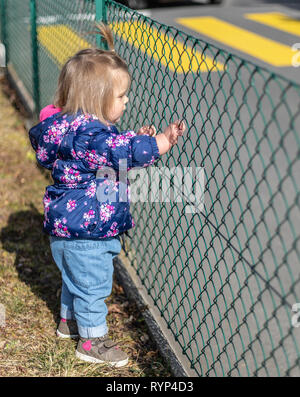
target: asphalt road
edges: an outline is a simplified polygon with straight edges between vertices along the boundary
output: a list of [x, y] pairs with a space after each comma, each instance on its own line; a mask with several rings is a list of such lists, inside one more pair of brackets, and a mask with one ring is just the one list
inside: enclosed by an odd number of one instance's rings
[[[213, 5], [207, 4], [205, 0], [195, 0], [182, 2], [177, 1], [173, 2], [169, 1], [159, 4], [157, 7], [141, 11], [151, 18], [167, 25], [175, 26], [180, 30], [199, 38], [244, 58], [288, 78], [300, 83], [300, 67], [296, 68], [291, 65], [286, 67], [275, 67], [264, 61], [249, 54], [247, 50], [247, 42], [245, 42], [243, 50], [233, 48], [222, 41], [218, 41], [209, 35], [209, 32], [202, 34], [193, 29], [187, 27], [178, 22], [178, 18], [198, 17], [200, 18], [206, 16], [214, 17], [257, 34], [261, 36], [290, 47], [296, 43], [300, 43], [300, 27], [297, 34], [292, 34], [285, 31], [250, 20], [245, 17], [246, 14], [255, 13], [282, 13], [298, 21], [300, 18], [300, 3], [295, 0], [224, 0], [221, 5]], [[201, 19], [199, 19], [199, 25], [201, 25]]]

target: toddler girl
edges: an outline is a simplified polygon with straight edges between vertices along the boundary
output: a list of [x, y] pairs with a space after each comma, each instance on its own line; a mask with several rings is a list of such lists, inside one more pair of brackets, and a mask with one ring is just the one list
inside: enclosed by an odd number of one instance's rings
[[[61, 309], [61, 320], [56, 333], [61, 337], [74, 337], [79, 334], [76, 356], [84, 361], [100, 363], [105, 362], [117, 367], [127, 365], [128, 357], [108, 336], [108, 330], [106, 321], [107, 309], [104, 301], [111, 293], [113, 274], [113, 259], [121, 250], [120, 235], [134, 226], [130, 211], [127, 180], [123, 181], [119, 171], [119, 161], [124, 161], [128, 170], [134, 167], [146, 167], [171, 149], [185, 129], [184, 123], [171, 123], [163, 133], [157, 135], [154, 127], [143, 126], [136, 135], [132, 130], [119, 132], [114, 124], [120, 120], [128, 102], [127, 94], [130, 84], [130, 76], [126, 62], [115, 53], [112, 31], [106, 25], [99, 25], [100, 32], [108, 44], [110, 50], [106, 51], [96, 48], [89, 48], [80, 51], [68, 60], [61, 70], [54, 105], [49, 105], [41, 115], [42, 121], [29, 131], [30, 141], [36, 153], [36, 157], [39, 164], [52, 171], [53, 185], [47, 186], [44, 197], [44, 218], [43, 229], [50, 237], [51, 252], [62, 276]], [[113, 170], [114, 178], [109, 177], [109, 170]]]

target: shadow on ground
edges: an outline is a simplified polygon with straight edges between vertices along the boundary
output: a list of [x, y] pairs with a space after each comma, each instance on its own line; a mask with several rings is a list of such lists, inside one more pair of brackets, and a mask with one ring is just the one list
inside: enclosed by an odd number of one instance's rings
[[45, 301], [55, 320], [57, 322], [59, 318], [59, 296], [61, 284], [61, 278], [60, 273], [53, 261], [49, 243], [49, 237], [41, 230], [43, 223], [43, 215], [39, 213], [32, 203], [29, 210], [15, 212], [11, 214], [5, 227], [0, 230], [0, 239], [2, 243], [3, 249], [16, 255], [14, 264], [18, 273], [20, 280], [27, 284], [31, 288], [32, 292]]

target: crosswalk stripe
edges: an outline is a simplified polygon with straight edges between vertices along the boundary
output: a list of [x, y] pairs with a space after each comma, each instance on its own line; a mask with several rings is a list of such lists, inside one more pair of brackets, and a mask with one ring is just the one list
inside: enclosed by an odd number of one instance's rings
[[[184, 47], [182, 43], [178, 42], [173, 43], [173, 37], [167, 38], [165, 34], [160, 32], [155, 28], [145, 24], [134, 21], [133, 23], [123, 22], [110, 25], [113, 31], [122, 38], [143, 52], [174, 72], [180, 73], [189, 72], [197, 72], [220, 71], [224, 69], [224, 65], [220, 62], [214, 62], [213, 59], [190, 47]], [[40, 26], [38, 29], [38, 40], [44, 46], [54, 59], [59, 66], [63, 66], [67, 59], [83, 48], [90, 48], [91, 44], [76, 34], [72, 29], [65, 25], [58, 24], [56, 25]]]
[[149, 25], [144, 22], [135, 21], [131, 23], [122, 22], [110, 26], [121, 38], [123, 38], [138, 49], [145, 53], [150, 57], [154, 57], [155, 61], [160, 62], [164, 66], [174, 72], [176, 70], [177, 73], [192, 72], [204, 72], [222, 70], [224, 69], [224, 65], [220, 62], [214, 62], [211, 57], [209, 57], [201, 52], [190, 47], [184, 47], [182, 43], [179, 41], [174, 40], [172, 36], [168, 37], [168, 35], [163, 32], [159, 32], [155, 27]]
[[61, 66], [72, 56], [78, 51], [82, 49], [91, 47], [91, 44], [77, 35], [74, 31], [65, 25], [58, 25], [42, 26], [38, 27], [38, 38], [39, 42], [43, 45], [52, 56], [59, 66]]
[[300, 21], [293, 18], [282, 13], [276, 12], [271, 12], [269, 13], [260, 13], [246, 14], [244, 15], [246, 18], [254, 21], [286, 32], [295, 35], [300, 36]]
[[254, 57], [274, 66], [280, 67], [291, 66], [292, 58], [294, 54], [291, 47], [285, 45], [264, 37], [257, 34], [223, 21], [214, 17], [187, 17], [177, 19], [177, 22], [190, 29], [196, 31], [214, 39], [240, 51], [247, 53]]

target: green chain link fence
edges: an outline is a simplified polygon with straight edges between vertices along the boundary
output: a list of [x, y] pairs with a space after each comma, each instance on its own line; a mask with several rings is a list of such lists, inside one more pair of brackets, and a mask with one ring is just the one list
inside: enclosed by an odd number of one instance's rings
[[[201, 168], [204, 172], [204, 204], [201, 210], [195, 211], [193, 196], [183, 194], [181, 201], [161, 201], [141, 200], [131, 205], [136, 224], [127, 243], [127, 257], [166, 325], [172, 333], [178, 349], [188, 360], [192, 374], [202, 376], [300, 376], [300, 324], [299, 209], [299, 192], [296, 177], [299, 170], [300, 86], [263, 68], [171, 27], [162, 24], [112, 1], [73, 0], [33, 1], [1, 0], [1, 32], [7, 51], [9, 66], [14, 69], [35, 102], [36, 110], [51, 103], [60, 67], [69, 56], [83, 47], [100, 44], [96, 37], [86, 32], [93, 30], [94, 19], [103, 20], [110, 24], [115, 34], [116, 50], [128, 63], [132, 78], [129, 106], [120, 127], [134, 129], [152, 122], [160, 132], [171, 119], [184, 118], [187, 125], [187, 134], [172, 151], [155, 164], [170, 179], [169, 192], [176, 186], [173, 176], [175, 167], [191, 171]], [[195, 174], [190, 190], [197, 199]], [[142, 177], [142, 184], [147, 183], [151, 168]]]

